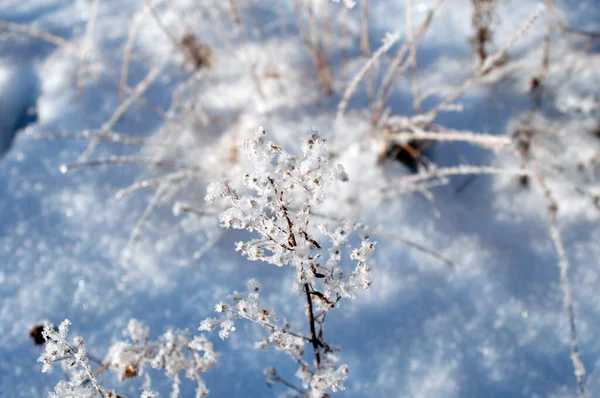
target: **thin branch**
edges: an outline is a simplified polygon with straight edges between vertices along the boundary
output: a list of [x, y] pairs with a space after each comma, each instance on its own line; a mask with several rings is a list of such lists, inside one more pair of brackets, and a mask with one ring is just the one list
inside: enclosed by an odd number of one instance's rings
[[[399, 48], [386, 73], [383, 79], [377, 94], [371, 122], [374, 126], [378, 123], [384, 111], [384, 107], [391, 94], [391, 89], [399, 68], [409, 48], [407, 41], [403, 46]], [[438, 0], [430, 9], [427, 15], [418, 28], [415, 34], [413, 34], [414, 40], [420, 41], [429, 27], [432, 21], [436, 11], [440, 8], [444, 0]]]
[[141, 13], [134, 17], [134, 19], [130, 27], [126, 44], [124, 49], [124, 53], [121, 68], [121, 72], [119, 82], [119, 92], [120, 100], [123, 101], [127, 92], [125, 88], [127, 85], [129, 73], [129, 68], [136, 38], [142, 23], [148, 14], [148, 6], [146, 6]]
[[[314, 13], [311, 5], [307, 3], [307, 11], [309, 15], [309, 27], [307, 28], [303, 21], [303, 17], [299, 0], [292, 0], [294, 7], [294, 11], [297, 19], [300, 35], [309, 53], [313, 65], [317, 70], [317, 74], [326, 94], [329, 95], [333, 92], [333, 78], [330, 64], [327, 61], [323, 52], [322, 46]], [[313, 33], [314, 41], [310, 34], [309, 30]]]
[[[194, 168], [190, 169], [179, 170], [171, 173], [154, 178], [145, 179], [134, 183], [127, 187], [119, 190], [116, 194], [116, 198], [120, 199], [125, 196], [132, 194], [137, 191], [143, 189], [156, 187], [164, 183], [174, 184], [196, 178], [199, 174], [199, 170]], [[185, 210], [180, 208], [181, 212]]]
[[572, 34], [587, 37], [593, 39], [600, 39], [600, 32], [587, 30], [583, 29], [570, 28], [567, 24], [563, 17], [560, 16], [557, 11], [553, 0], [547, 0], [548, 9], [553, 15], [556, 19], [558, 24], [559, 29], [564, 33]]
[[448, 185], [450, 181], [444, 177], [439, 178], [441, 179], [429, 180], [422, 183], [413, 183], [405, 185], [392, 187], [385, 187], [382, 192], [383, 196], [387, 199], [395, 198], [402, 195], [406, 195], [417, 192], [422, 194], [428, 201], [432, 202], [433, 198], [430, 189], [442, 186]]
[[[367, 59], [371, 58], [371, 50], [369, 40], [369, 0], [362, 0], [361, 5], [361, 23], [360, 46], [361, 55]], [[370, 108], [372, 107], [374, 99], [374, 95], [375, 77], [376, 73], [372, 70], [370, 70], [366, 79], [366, 89], [369, 107]]]
[[[94, 375], [88, 362], [84, 360], [77, 360], [84, 369], [87, 374], [88, 378], [96, 390], [102, 398], [106, 398], [105, 390], [100, 386]], [[71, 352], [71, 356], [75, 359], [75, 354], [78, 350], [74, 350], [66, 341], [64, 343], [68, 348]], [[90, 358], [89, 357], [86, 352], [86, 357]]]
[[[439, 260], [449, 266], [453, 266], [456, 264], [454, 262], [433, 249], [427, 247], [419, 243], [409, 239], [389, 232], [381, 228], [368, 229], [372, 233], [378, 235], [391, 240], [397, 241], [431, 256]], [[311, 211], [311, 214], [317, 217], [324, 219], [335, 221], [342, 221], [342, 220], [333, 216], [329, 216], [318, 212]]]
[[199, 217], [216, 217], [220, 214], [217, 212], [212, 212], [203, 210], [181, 202], [176, 202], [173, 207], [173, 213], [176, 214], [183, 213], [181, 212], [195, 215]]
[[125, 252], [133, 246], [139, 239], [148, 221], [153, 213], [160, 203], [164, 194], [166, 190], [164, 186], [159, 185], [151, 199], [148, 203], [144, 212], [138, 221], [136, 225], [132, 231]]
[[269, 376], [273, 382], [278, 382], [295, 391], [302, 395], [304, 397], [308, 396], [308, 392], [304, 390], [283, 378], [273, 369], [273, 373], [269, 375]]
[[[168, 64], [168, 57], [162, 64], [151, 69], [143, 80], [137, 84], [128, 98], [119, 105], [108, 121], [104, 123], [100, 129], [100, 131], [105, 132], [110, 131], [116, 123], [127, 111], [131, 106], [134, 103], [143, 95], [148, 88], [158, 77]], [[86, 149], [80, 156], [78, 160], [81, 162], [86, 161], [100, 142], [100, 139], [94, 138], [88, 145]]]
[[307, 309], [311, 335], [311, 341], [313, 348], [315, 359], [316, 367], [317, 371], [319, 370], [321, 361], [319, 347], [319, 343], [316, 331], [315, 324], [315, 318], [314, 316], [312, 300], [310, 292], [309, 284], [305, 282], [304, 287], [307, 304]]
[[93, 0], [90, 10], [82, 45], [81, 46], [79, 54], [80, 60], [77, 73], [77, 82], [76, 84], [81, 98], [83, 89], [83, 81], [88, 59], [88, 53], [91, 51], [94, 31], [95, 27], [100, 3], [101, 0]]
[[224, 234], [220, 231], [216, 235], [208, 239], [208, 241], [193, 253], [190, 259], [185, 262], [188, 265], [202, 258], [206, 252], [217, 244], [222, 238]]
[[72, 169], [84, 167], [110, 165], [133, 164], [138, 164], [158, 166], [175, 166], [179, 165], [175, 161], [166, 159], [157, 159], [134, 156], [110, 156], [112, 157], [70, 163], [61, 165], [60, 170], [63, 174]]
[[512, 144], [512, 140], [508, 137], [504, 136], [498, 136], [487, 134], [483, 134], [453, 130], [446, 130], [439, 132], [427, 132], [420, 129], [415, 131], [393, 133], [389, 135], [389, 138], [399, 142], [407, 142], [411, 140], [426, 141], [452, 141], [465, 142], [482, 147], [492, 149], [499, 149], [510, 146]]
[[386, 238], [390, 240], [399, 242], [413, 248], [426, 254], [440, 261], [450, 267], [455, 267], [455, 262], [436, 251], [432, 249], [426, 247], [418, 243], [395, 234], [393, 234], [383, 229], [379, 228], [375, 228], [370, 230], [374, 234]]
[[546, 8], [540, 4], [532, 15], [522, 25], [506, 44], [497, 52], [493, 55], [488, 57], [477, 71], [454, 91], [450, 94], [440, 103], [433, 109], [424, 115], [426, 120], [434, 120], [438, 113], [453, 102], [483, 76], [487, 74], [506, 56], [508, 52], [514, 45], [526, 32]]
[[558, 205], [547, 185], [541, 176], [537, 172], [535, 176], [543, 192], [548, 204], [548, 218], [551, 238], [558, 257], [558, 266], [560, 270], [560, 278], [563, 295], [564, 305], [567, 313], [570, 331], [571, 345], [571, 359], [579, 390], [579, 394], [580, 398], [585, 398], [585, 378], [586, 370], [580, 358], [579, 353], [575, 314], [572, 293], [572, 288], [568, 273], [570, 265], [567, 258], [565, 249], [557, 218]]
[[71, 52], [75, 52], [75, 46], [70, 42], [60, 37], [34, 27], [17, 23], [5, 21], [0, 20], [0, 28], [8, 30], [15, 32], [22, 33], [26, 34], [31, 37], [43, 39], [43, 40], [55, 45], [66, 49]]
[[437, 178], [460, 175], [502, 175], [506, 174], [521, 175], [528, 175], [532, 173], [528, 170], [518, 169], [509, 169], [486, 166], [458, 165], [460, 166], [441, 168], [424, 173], [402, 177], [392, 181], [385, 187], [382, 189], [388, 190], [400, 185], [410, 185], [421, 181], [425, 181], [430, 179]]
[[185, 55], [185, 50], [179, 41], [162, 21], [160, 17], [156, 11], [156, 4], [152, 4], [150, 0], [146, 0], [146, 4], [149, 12], [159, 28], [171, 42], [174, 48], [178, 49], [180, 51]]
[[369, 33], [369, 0], [362, 0], [361, 5], [361, 26], [360, 45], [360, 49], [363, 56], [370, 57]]
[[156, 141], [156, 140], [137, 137], [123, 135], [119, 133], [109, 131], [105, 131], [83, 130], [85, 131], [72, 133], [71, 132], [49, 133], [34, 133], [31, 135], [33, 138], [40, 139], [54, 140], [59, 139], [84, 140], [88, 141], [91, 140], [96, 140], [120, 143], [120, 144], [138, 146], [144, 146], [165, 145], [165, 143]]
[[405, 17], [406, 17], [407, 41], [410, 49], [409, 58], [409, 63], [411, 70], [411, 88], [413, 96], [413, 107], [417, 113], [421, 113], [421, 105], [419, 83], [418, 78], [417, 61], [416, 57], [417, 49], [413, 35], [412, 28], [412, 0], [406, 0], [406, 4]]
[[338, 109], [334, 123], [334, 128], [331, 133], [330, 137], [330, 141], [333, 141], [334, 137], [334, 133], [336, 129], [340, 124], [343, 118], [350, 99], [356, 90], [360, 82], [377, 61], [396, 43], [400, 40], [401, 36], [398, 32], [394, 34], [388, 34], [385, 38], [382, 45], [379, 48], [354, 77], [346, 89], [342, 98], [338, 105]]

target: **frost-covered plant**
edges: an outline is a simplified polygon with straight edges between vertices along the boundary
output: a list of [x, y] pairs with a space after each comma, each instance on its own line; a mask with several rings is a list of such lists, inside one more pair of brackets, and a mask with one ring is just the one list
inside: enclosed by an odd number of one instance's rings
[[49, 394], [49, 398], [56, 398], [71, 397], [84, 398], [103, 397], [101, 398], [117, 397], [114, 393], [106, 390], [101, 386], [92, 370], [88, 360], [84, 346], [84, 340], [80, 337], [74, 337], [70, 343], [67, 337], [69, 331], [70, 321], [67, 319], [60, 324], [57, 331], [51, 324], [46, 324], [42, 333], [46, 341], [44, 351], [37, 360], [43, 364], [42, 372], [47, 372], [51, 370], [53, 364], [60, 362], [70, 378], [59, 382], [55, 387], [54, 391]]
[[[178, 397], [180, 383], [179, 374], [182, 370], [188, 378], [197, 382], [196, 397], [208, 395], [208, 390], [200, 375], [216, 363], [216, 356], [212, 348], [212, 344], [201, 335], [191, 338], [188, 331], [168, 331], [155, 341], [149, 340], [149, 329], [133, 318], [128, 325], [128, 332], [131, 342], [120, 341], [112, 345], [101, 367], [93, 372], [84, 348], [84, 340], [80, 337], [75, 337], [70, 344], [67, 338], [70, 323], [67, 319], [61, 323], [56, 331], [51, 324], [45, 324], [43, 336], [46, 340], [45, 350], [38, 360], [43, 363], [42, 371], [47, 372], [56, 362], [61, 362], [68, 377], [68, 381], [60, 381], [49, 396], [59, 398], [69, 397], [78, 398], [119, 398], [117, 394], [104, 388], [96, 377], [106, 368], [113, 368], [121, 381], [146, 374], [144, 365], [148, 364], [155, 369], [162, 369], [173, 382], [171, 397]], [[145, 390], [140, 397], [145, 398], [158, 398], [158, 394]]]
[[[255, 279], [248, 280], [246, 293], [233, 292], [228, 303], [218, 303], [214, 309], [222, 315], [218, 318], [208, 318], [201, 323], [200, 330], [212, 330], [220, 326], [219, 336], [225, 340], [235, 329], [235, 320], [245, 319], [263, 326], [269, 333], [266, 339], [256, 344], [257, 348], [272, 346], [290, 355], [300, 366], [296, 375], [302, 382], [302, 388], [283, 383], [302, 395], [317, 397], [327, 396], [329, 391], [343, 390], [348, 370], [348, 365], [338, 365], [337, 351], [324, 340], [324, 323], [327, 312], [336, 307], [342, 298], [353, 298], [357, 290], [370, 288], [371, 280], [367, 260], [375, 245], [364, 232], [366, 228], [350, 223], [340, 223], [336, 225], [316, 224], [311, 214], [323, 201], [328, 192], [339, 182], [346, 182], [349, 178], [341, 165], [330, 165], [326, 142], [314, 133], [304, 140], [300, 157], [293, 156], [278, 145], [267, 140], [265, 132], [261, 127], [253, 138], [243, 141], [242, 148], [251, 161], [251, 170], [244, 175], [243, 182], [248, 191], [245, 195], [238, 193], [229, 180], [221, 180], [210, 184], [207, 190], [206, 201], [215, 201], [221, 198], [229, 202], [229, 207], [219, 215], [224, 228], [244, 229], [257, 234], [256, 238], [236, 244], [236, 249], [253, 261], [260, 260], [280, 267], [289, 266], [295, 271], [294, 290], [305, 297], [309, 333], [296, 332], [286, 321], [280, 321], [271, 310], [263, 308], [259, 300], [259, 286]], [[349, 272], [342, 267], [342, 253], [347, 250], [354, 268]], [[359, 247], [352, 247], [349, 242], [353, 233], [361, 230]], [[310, 344], [313, 352], [313, 362], [305, 359], [305, 344]], [[273, 371], [267, 372], [268, 381], [282, 381]]]
[[173, 380], [171, 397], [178, 397], [180, 381], [179, 376], [180, 371], [185, 372], [186, 377], [197, 382], [196, 397], [208, 395], [208, 390], [200, 375], [215, 364], [216, 358], [212, 345], [204, 336], [196, 336], [191, 339], [188, 331], [168, 331], [155, 341], [149, 340], [149, 329], [133, 318], [129, 323], [127, 328], [131, 342], [118, 342], [111, 347], [105, 359], [105, 364], [115, 370], [121, 380], [144, 374], [145, 365], [149, 364], [153, 369], [163, 369], [168, 377]]

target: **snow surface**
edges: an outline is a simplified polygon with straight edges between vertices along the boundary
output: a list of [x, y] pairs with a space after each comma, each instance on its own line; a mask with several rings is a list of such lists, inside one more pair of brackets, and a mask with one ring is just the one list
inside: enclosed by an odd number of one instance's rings
[[[240, 41], [220, 2], [202, 1], [211, 18], [202, 15], [191, 0], [179, 0], [156, 8], [164, 25], [179, 38], [187, 28], [215, 49], [216, 66], [194, 74], [139, 0], [101, 1], [92, 34], [85, 40], [92, 1], [79, 0], [2, 0], [0, 19], [42, 29], [75, 44], [67, 49], [21, 33], [0, 32], [0, 148], [13, 147], [0, 158], [0, 397], [43, 397], [63, 376], [60, 371], [42, 375], [38, 349], [28, 337], [30, 327], [43, 319], [57, 324], [68, 317], [74, 333], [85, 338], [88, 352], [103, 357], [111, 343], [122, 339], [131, 317], [148, 325], [154, 338], [170, 328], [197, 330], [202, 320], [213, 315], [213, 306], [254, 276], [261, 284], [265, 303], [299, 327], [305, 327], [302, 297], [290, 295], [291, 276], [279, 268], [248, 261], [233, 249], [242, 233], [219, 229], [216, 217], [175, 216], [170, 209], [176, 201], [201, 206], [206, 183], [225, 176], [243, 173], [245, 161], [236, 148], [239, 140], [262, 124], [275, 142], [297, 153], [301, 136], [313, 128], [326, 136], [336, 129], [332, 146], [351, 181], [336, 190], [336, 200], [320, 209], [326, 214], [350, 218], [387, 233], [373, 234], [377, 244], [371, 289], [331, 312], [327, 325], [328, 339], [342, 348], [341, 359], [351, 367], [345, 391], [336, 395], [352, 397], [575, 397], [578, 390], [571, 360], [569, 325], [563, 301], [557, 255], [551, 241], [544, 195], [533, 183], [523, 188], [514, 175], [452, 177], [447, 185], [432, 189], [434, 203], [418, 193], [382, 194], [390, 183], [410, 173], [398, 162], [377, 166], [378, 142], [362, 139], [370, 132], [364, 83], [354, 97], [340, 126], [334, 126], [337, 105], [348, 82], [367, 60], [358, 54], [360, 4], [351, 10], [346, 24], [350, 38], [334, 37], [350, 56], [346, 64], [336, 55], [335, 95], [323, 96], [309, 57], [297, 31], [291, 1], [252, 1], [264, 38]], [[539, 71], [545, 23], [542, 15], [510, 51], [511, 63], [493, 72], [459, 98], [462, 112], [443, 112], [435, 122], [455, 129], [507, 136], [525, 119], [550, 131], [535, 137], [543, 165], [559, 164], [565, 170], [548, 174], [548, 184], [558, 203], [558, 218], [570, 268], [581, 359], [585, 367], [587, 396], [600, 396], [600, 297], [597, 292], [600, 279], [600, 212], [588, 193], [598, 194], [600, 139], [590, 132], [599, 121], [600, 55], [581, 51], [583, 39], [566, 40], [556, 33], [552, 45], [547, 97], [538, 113], [527, 90], [531, 77]], [[74, 163], [87, 148], [90, 139], [39, 139], [50, 134], [75, 134], [100, 128], [120, 105], [119, 84], [124, 51], [133, 19], [140, 23], [127, 82], [133, 88], [146, 77], [150, 67], [165, 66], [143, 96], [110, 130], [149, 140], [146, 147], [101, 142], [89, 159], [123, 156], [167, 157], [199, 168], [197, 179], [185, 182], [185, 189], [167, 189], [155, 200], [159, 204], [141, 230], [138, 224], [155, 192], [145, 188], [118, 199], [115, 194], [133, 183], [174, 171], [166, 167], [127, 164], [71, 168], [65, 175], [59, 166]], [[472, 34], [470, 0], [447, 1], [433, 21], [417, 55], [421, 90], [435, 93], [423, 102], [427, 110], [471, 75], [478, 65], [468, 40]], [[258, 328], [241, 322], [229, 340], [222, 342], [215, 333], [209, 335], [220, 358], [203, 376], [212, 397], [269, 397], [287, 392], [282, 385], [266, 386], [262, 369], [271, 365], [294, 382], [295, 364], [279, 352], [254, 350], [254, 343], [264, 337]], [[470, 164], [519, 169], [519, 159], [463, 143], [448, 143], [429, 148], [427, 155], [440, 166]], [[404, 1], [370, 1], [371, 47], [376, 50], [386, 32], [404, 32]], [[506, 0], [496, 10], [494, 45], [497, 51], [535, 10], [538, 2]], [[600, 4], [590, 1], [556, 1], [569, 26], [599, 31]], [[388, 103], [394, 115], [413, 115], [410, 71], [397, 79], [396, 90]], [[115, 376], [104, 372], [101, 379], [124, 396], [138, 396], [143, 379], [119, 383]], [[394, 234], [435, 250], [454, 262], [452, 268], [429, 255], [391, 238]], [[36, 103], [38, 120], [12, 139], [19, 114]], [[414, 27], [435, 1], [414, 0]], [[153, 372], [153, 389], [168, 397], [171, 383]], [[326, 3], [315, 9], [342, 17], [342, 4]], [[262, 78], [263, 99], [253, 82], [252, 70], [279, 78]], [[175, 102], [196, 104], [193, 110], [174, 107], [161, 116]], [[193, 384], [183, 381], [182, 396], [192, 396]], [[395, 47], [382, 63], [389, 63]]]

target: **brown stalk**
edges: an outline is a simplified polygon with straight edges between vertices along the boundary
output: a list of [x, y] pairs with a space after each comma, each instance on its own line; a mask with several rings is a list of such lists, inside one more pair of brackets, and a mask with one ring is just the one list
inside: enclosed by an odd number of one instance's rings
[[312, 300], [309, 285], [308, 283], [305, 283], [304, 286], [308, 309], [308, 317], [310, 326], [311, 336], [311, 341], [313, 348], [314, 352], [317, 371], [318, 371], [320, 367], [320, 363], [319, 342], [316, 331]]
[[[304, 25], [302, 11], [298, 0], [292, 0], [294, 5], [294, 9], [298, 23], [301, 37], [308, 51], [314, 66], [317, 70], [318, 76], [326, 95], [331, 95], [333, 92], [333, 79], [330, 65], [325, 56], [320, 38], [318, 26], [314, 12], [314, 11], [309, 3], [306, 7], [309, 18], [309, 26], [308, 28]], [[313, 41], [309, 32], [309, 31], [316, 37]]]
[[[398, 68], [401, 66], [409, 49], [409, 45], [407, 40], [398, 50], [386, 72], [375, 99], [375, 103], [373, 113], [371, 117], [371, 124], [375, 126], [378, 124], [384, 114], [384, 110], [385, 104], [389, 99], [391, 95], [391, 91], [395, 78], [399, 72]], [[414, 41], [420, 43], [425, 33], [429, 27], [432, 21], [436, 11], [440, 8], [444, 0], [438, 0], [430, 9], [427, 15], [412, 36]]]
[[[237, 0], [229, 0], [229, 4], [230, 10], [232, 17], [233, 22], [236, 26], [238, 30], [238, 38], [242, 43], [247, 44], [249, 40], [248, 34], [243, 23], [239, 7]], [[249, 68], [250, 77], [255, 87], [257, 92], [263, 101], [266, 97], [262, 85], [260, 78], [256, 70], [256, 66], [252, 64], [248, 66]]]
[[522, 37], [544, 10], [544, 7], [540, 5], [536, 10], [521, 26], [504, 46], [496, 53], [486, 58], [486, 60], [476, 72], [471, 77], [466, 80], [433, 109], [424, 115], [425, 120], [430, 121], [434, 120], [437, 116], [439, 112], [452, 103], [482, 77], [498, 66], [507, 55], [509, 50], [513, 47], [518, 40]]

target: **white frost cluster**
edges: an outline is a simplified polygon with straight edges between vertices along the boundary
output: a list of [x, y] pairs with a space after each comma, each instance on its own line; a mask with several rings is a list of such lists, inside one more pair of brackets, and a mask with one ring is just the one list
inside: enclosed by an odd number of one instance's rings
[[117, 396], [112, 392], [109, 392], [102, 387], [96, 379], [90, 367], [84, 346], [84, 340], [80, 337], [76, 337], [69, 341], [68, 340], [70, 322], [67, 318], [59, 326], [57, 331], [50, 323], [45, 325], [42, 334], [46, 341], [43, 353], [37, 360], [43, 364], [41, 372], [49, 372], [55, 363], [61, 363], [68, 376], [68, 380], [62, 380], [55, 387], [54, 391], [49, 394], [49, 398], [62, 398], [66, 397], [83, 398], [89, 398], [100, 397], [104, 398]]
[[270, 345], [281, 351], [284, 351], [295, 357], [301, 357], [304, 352], [305, 339], [301, 336], [290, 332], [289, 325], [277, 326], [278, 319], [272, 310], [261, 307], [259, 300], [259, 291], [260, 289], [256, 280], [252, 279], [247, 282], [247, 292], [243, 293], [235, 292], [229, 297], [234, 304], [218, 303], [215, 307], [215, 311], [222, 314], [220, 318], [208, 318], [202, 321], [199, 329], [203, 331], [208, 331], [213, 330], [217, 327], [220, 327], [219, 336], [223, 339], [230, 337], [231, 332], [235, 331], [234, 322], [239, 319], [245, 319], [258, 324], [264, 327], [270, 331], [269, 337], [264, 340], [257, 343], [256, 348], [264, 349]]
[[201, 397], [208, 394], [208, 390], [200, 375], [215, 364], [216, 356], [211, 343], [202, 336], [197, 336], [190, 338], [188, 331], [168, 331], [154, 341], [150, 340], [148, 329], [133, 318], [128, 325], [128, 331], [131, 342], [118, 342], [111, 347], [105, 359], [105, 363], [115, 370], [121, 380], [142, 375], [146, 364], [155, 369], [163, 369], [168, 377], [173, 380], [173, 388], [172, 397], [177, 397], [180, 383], [179, 373], [183, 371], [186, 377], [197, 382], [196, 397]]
[[[64, 320], [56, 331], [50, 323], [44, 326], [43, 336], [46, 340], [44, 351], [37, 361], [43, 363], [42, 372], [50, 371], [53, 364], [61, 362], [69, 380], [60, 381], [49, 395], [50, 398], [115, 398], [119, 396], [113, 391], [106, 390], [97, 379], [97, 375], [108, 367], [116, 370], [121, 380], [138, 376], [144, 373], [145, 364], [149, 363], [154, 369], [164, 369], [166, 375], [173, 380], [172, 398], [179, 396], [179, 372], [184, 371], [187, 378], [197, 381], [196, 398], [207, 395], [208, 391], [199, 374], [213, 366], [216, 360], [211, 343], [202, 336], [190, 337], [188, 331], [169, 331], [155, 341], [148, 340], [149, 330], [135, 320], [130, 320], [128, 327], [128, 332], [132, 342], [118, 342], [111, 347], [103, 365], [94, 373], [90, 367], [82, 338], [77, 336], [68, 342], [69, 320]], [[147, 390], [141, 394], [141, 398], [159, 398], [158, 394]]]
[[343, 384], [347, 377], [349, 369], [347, 365], [336, 366], [335, 360], [330, 360], [313, 376], [310, 384], [312, 398], [320, 398], [327, 395], [327, 391], [336, 391], [345, 389]]
[[[334, 184], [348, 181], [348, 176], [342, 166], [329, 164], [329, 154], [325, 140], [313, 132], [303, 142], [300, 156], [293, 156], [278, 145], [269, 141], [261, 127], [253, 137], [242, 142], [241, 148], [251, 161], [251, 169], [243, 176], [244, 192], [237, 192], [228, 180], [220, 180], [209, 185], [205, 199], [209, 201], [225, 200], [230, 206], [219, 215], [223, 227], [246, 230], [258, 234], [256, 238], [236, 244], [236, 248], [251, 260], [259, 260], [278, 266], [291, 266], [295, 271], [296, 290], [306, 296], [310, 335], [294, 331], [285, 322], [280, 326], [274, 314], [260, 305], [258, 283], [252, 279], [247, 283], [247, 293], [236, 292], [230, 297], [232, 304], [220, 303], [215, 306], [215, 311], [223, 315], [219, 318], [208, 318], [201, 323], [200, 330], [213, 330], [219, 326], [219, 336], [225, 340], [235, 329], [235, 321], [243, 318], [262, 326], [270, 332], [266, 339], [255, 345], [262, 349], [272, 346], [288, 354], [301, 365], [296, 375], [302, 380], [307, 395], [322, 397], [329, 391], [341, 390], [348, 371], [347, 365], [337, 366], [336, 351], [323, 340], [325, 314], [337, 306], [341, 298], [353, 298], [358, 290], [370, 288], [370, 270], [367, 261], [375, 246], [366, 234], [356, 234], [357, 230], [366, 231], [363, 227], [347, 222], [338, 222], [334, 214], [328, 224], [315, 224], [312, 215], [319, 212], [319, 207]], [[303, 359], [307, 343], [312, 347], [315, 360], [313, 366]], [[349, 272], [342, 267], [343, 254], [347, 255], [346, 262], [354, 263], [354, 268]], [[284, 381], [272, 371], [267, 381]], [[358, 239], [361, 244], [357, 247], [350, 244]]]
[[[322, 201], [329, 187], [337, 181], [348, 182], [348, 176], [341, 165], [329, 165], [329, 155], [325, 141], [315, 133], [307, 137], [302, 146], [302, 157], [296, 158], [279, 146], [267, 140], [265, 130], [260, 128], [254, 137], [241, 143], [243, 150], [252, 161], [253, 167], [244, 177], [244, 184], [253, 193], [246, 195], [238, 194], [225, 179], [209, 184], [205, 200], [213, 201], [220, 197], [229, 200], [231, 206], [219, 215], [220, 221], [225, 228], [243, 229], [258, 233], [259, 237], [250, 241], [237, 243], [236, 248], [250, 259], [264, 261], [278, 266], [289, 265], [296, 267], [299, 275], [298, 283], [313, 283], [316, 278], [326, 278], [324, 272], [331, 277], [349, 282], [337, 267], [339, 260], [331, 260], [324, 264], [319, 263], [321, 249], [321, 245], [317, 240], [318, 229], [311, 222], [311, 213]], [[355, 228], [349, 225], [347, 233], [351, 234]]]

